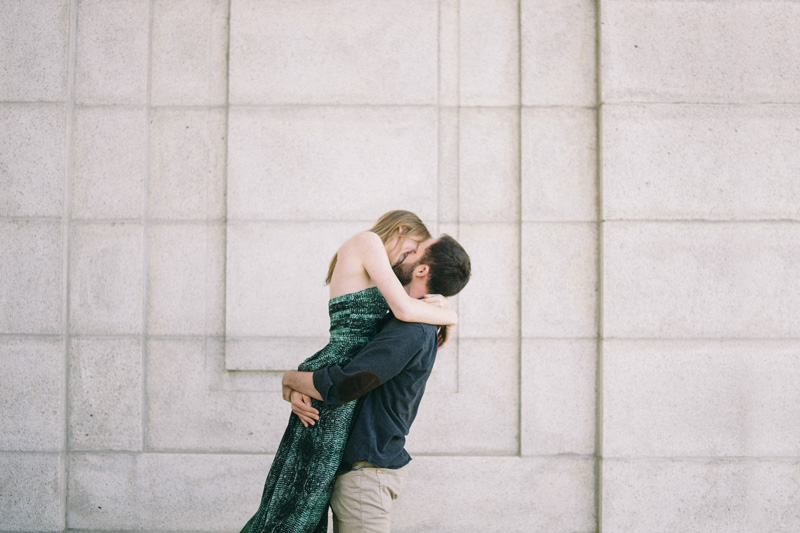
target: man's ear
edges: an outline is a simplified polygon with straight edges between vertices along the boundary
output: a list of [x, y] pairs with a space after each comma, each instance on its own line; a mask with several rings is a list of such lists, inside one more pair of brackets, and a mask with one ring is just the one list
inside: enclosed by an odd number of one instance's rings
[[428, 276], [430, 272], [430, 268], [428, 265], [422, 264], [416, 267], [413, 274], [418, 277], [424, 277]]

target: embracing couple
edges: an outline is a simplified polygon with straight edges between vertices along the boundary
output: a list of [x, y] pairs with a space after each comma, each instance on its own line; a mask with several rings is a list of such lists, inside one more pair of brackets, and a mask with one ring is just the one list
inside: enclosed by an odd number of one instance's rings
[[334, 518], [334, 531], [340, 533], [389, 531], [392, 501], [398, 496], [406, 477], [405, 467], [411, 459], [403, 445], [415, 416], [438, 349], [447, 339], [449, 328], [457, 323], [456, 313], [446, 308], [446, 297], [455, 295], [468, 283], [471, 268], [468, 253], [448, 235], [433, 239], [419, 217], [407, 211], [393, 211], [383, 215], [373, 227], [346, 240], [331, 261], [326, 281], [329, 285], [330, 341], [326, 346], [283, 377], [283, 396], [291, 403], [293, 412], [266, 480], [260, 507], [240, 533], [322, 533], [327, 531], [327, 507], [330, 502]]

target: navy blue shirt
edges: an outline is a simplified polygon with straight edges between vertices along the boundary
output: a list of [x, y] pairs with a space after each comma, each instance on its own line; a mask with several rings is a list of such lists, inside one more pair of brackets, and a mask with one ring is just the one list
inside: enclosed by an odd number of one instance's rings
[[406, 436], [415, 417], [436, 357], [437, 349], [437, 327], [429, 324], [403, 322], [391, 317], [379, 333], [346, 366], [330, 366], [313, 372], [313, 383], [325, 402], [335, 406], [362, 397], [355, 411], [350, 433], [338, 474], [350, 471], [355, 462], [366, 461], [378, 467], [396, 469], [404, 466], [412, 459], [404, 448]]

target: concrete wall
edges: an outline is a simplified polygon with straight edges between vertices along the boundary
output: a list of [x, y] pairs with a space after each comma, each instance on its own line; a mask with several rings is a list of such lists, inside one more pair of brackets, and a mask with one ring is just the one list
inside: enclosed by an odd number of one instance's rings
[[348, 0], [319, 2], [240, 0], [6, 0], [0, 8], [0, 531], [236, 531], [251, 515], [289, 414], [278, 389], [279, 376], [323, 344], [327, 329], [324, 272], [339, 242], [391, 208], [417, 211], [434, 231], [454, 234], [473, 255], [474, 281], [454, 303], [461, 320], [457, 339], [442, 351], [409, 443], [415, 462], [395, 516], [397, 532], [787, 532], [800, 530], [800, 155], [800, 4], [794, 1], [558, 0]]

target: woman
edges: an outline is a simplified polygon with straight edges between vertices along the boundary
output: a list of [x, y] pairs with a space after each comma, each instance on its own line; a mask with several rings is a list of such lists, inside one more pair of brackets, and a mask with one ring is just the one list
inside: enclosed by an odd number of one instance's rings
[[[310, 371], [331, 365], [345, 365], [377, 332], [379, 322], [389, 309], [401, 320], [448, 326], [456, 323], [457, 317], [454, 312], [441, 307], [441, 299], [433, 294], [422, 301], [410, 298], [391, 269], [397, 265], [423, 241], [431, 238], [428, 230], [416, 215], [407, 211], [392, 211], [382, 216], [373, 228], [356, 235], [345, 242], [331, 261], [326, 282], [330, 287], [329, 311], [331, 322], [329, 344], [298, 366], [299, 370]], [[331, 408], [313, 399], [315, 409], [319, 409], [319, 419], [314, 426], [306, 428], [297, 416], [292, 415], [268, 475], [259, 509], [240, 533], [322, 533], [327, 531], [327, 507], [355, 407], [355, 402]]]

